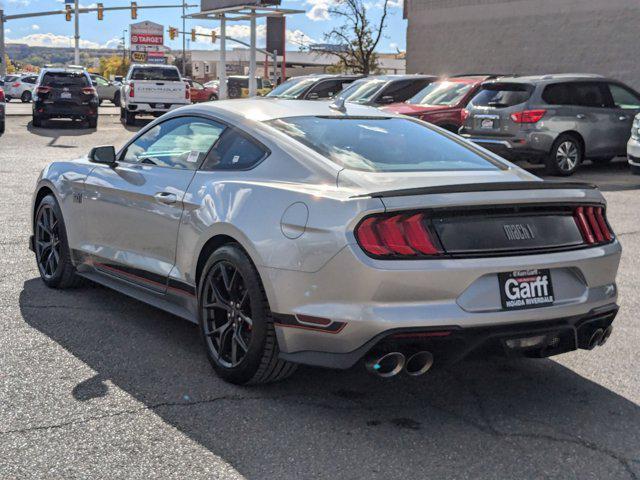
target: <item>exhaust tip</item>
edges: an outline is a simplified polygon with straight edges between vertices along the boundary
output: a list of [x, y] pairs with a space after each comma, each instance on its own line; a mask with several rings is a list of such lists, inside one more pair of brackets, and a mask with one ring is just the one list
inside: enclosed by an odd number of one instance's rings
[[405, 370], [408, 375], [416, 377], [424, 374], [430, 370], [434, 362], [434, 358], [432, 353], [427, 351], [419, 351], [410, 356], [407, 360], [405, 366]]
[[368, 371], [383, 378], [387, 378], [395, 376], [404, 368], [405, 362], [405, 356], [399, 352], [393, 352], [380, 355], [372, 355], [366, 363], [366, 367]]
[[604, 335], [604, 333], [603, 329], [599, 328], [594, 331], [589, 340], [587, 347], [588, 350], [591, 350], [598, 346], [602, 340]]
[[611, 325], [605, 329], [601, 338], [599, 342], [599, 346], [603, 346], [608, 340], [611, 335], [613, 330], [613, 326]]

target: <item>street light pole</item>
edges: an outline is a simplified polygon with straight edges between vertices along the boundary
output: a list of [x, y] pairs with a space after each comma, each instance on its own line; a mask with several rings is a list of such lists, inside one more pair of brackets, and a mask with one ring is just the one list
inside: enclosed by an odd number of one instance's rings
[[219, 89], [219, 99], [223, 100], [227, 98], [227, 89], [226, 66], [226, 18], [223, 13], [220, 17], [220, 54], [218, 67]]
[[[183, 33], [182, 38], [182, 75], [186, 77], [186, 34], [187, 33]], [[186, 32], [186, 0], [183, 0], [182, 5], [182, 32]]]
[[256, 96], [256, 81], [255, 77], [256, 73], [256, 18], [255, 11], [251, 9], [250, 22], [250, 51], [249, 74], [249, 97], [253, 97]]
[[6, 75], [7, 71], [6, 59], [5, 54], [4, 28], [4, 10], [0, 8], [0, 76], [3, 77]]
[[80, 38], [79, 27], [79, 0], [74, 0], [74, 9], [75, 17], [74, 21], [75, 25], [75, 33], [74, 40], [75, 38], [74, 55], [74, 63], [79, 66], [80, 61], [79, 42]]

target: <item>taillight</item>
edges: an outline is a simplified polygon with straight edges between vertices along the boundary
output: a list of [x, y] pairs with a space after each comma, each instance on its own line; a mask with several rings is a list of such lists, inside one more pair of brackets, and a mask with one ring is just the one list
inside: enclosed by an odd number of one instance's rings
[[526, 110], [514, 113], [510, 116], [512, 120], [516, 123], [536, 123], [541, 120], [546, 113], [546, 109], [539, 109], [535, 110]]
[[132, 81], [129, 85], [129, 97], [132, 98], [135, 96], [134, 88], [134, 84]]
[[51, 92], [51, 87], [45, 86], [40, 86], [36, 88], [36, 93], [39, 94], [46, 94]]
[[11, 86], [15, 88], [20, 87], [21, 83], [19, 82], [14, 82], [16, 83], [12, 84], [13, 85]]
[[185, 99], [189, 100], [190, 98], [190, 88], [188, 85], [185, 89]]
[[464, 122], [469, 118], [470, 114], [469, 110], [467, 109], [462, 109], [461, 112], [461, 118], [462, 122]]
[[82, 93], [86, 95], [93, 95], [97, 94], [96, 89], [93, 87], [83, 87], [82, 89]]
[[4, 92], [2, 88], [0, 88], [0, 102], [5, 102], [5, 96]]
[[427, 225], [428, 221], [424, 214], [398, 214], [390, 216], [370, 216], [363, 220], [356, 228], [355, 235], [361, 247], [367, 254], [378, 257], [411, 257], [439, 255], [443, 252], [434, 241]]
[[575, 209], [574, 214], [575, 221], [582, 235], [584, 242], [589, 245], [596, 245], [609, 242], [613, 239], [613, 234], [606, 221], [603, 207], [595, 206], [582, 206]]

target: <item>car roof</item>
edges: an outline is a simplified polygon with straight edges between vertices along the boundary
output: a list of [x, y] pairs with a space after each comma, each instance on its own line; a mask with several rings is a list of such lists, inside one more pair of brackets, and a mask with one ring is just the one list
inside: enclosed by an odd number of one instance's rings
[[51, 72], [54, 73], [71, 73], [84, 74], [88, 74], [87, 70], [82, 70], [70, 68], [58, 67], [55, 67], [51, 68], [42, 68], [41, 73]]
[[563, 73], [561, 74], [529, 75], [525, 76], [503, 77], [498, 77], [500, 78], [490, 80], [490, 82], [494, 82], [525, 83], [535, 84], [542, 83], [552, 83], [556, 81], [569, 81], [592, 80], [607, 80], [607, 78], [601, 75], [595, 74], [569, 73]]
[[266, 121], [281, 118], [308, 116], [321, 116], [342, 117], [349, 116], [372, 117], [388, 117], [397, 115], [371, 107], [346, 103], [346, 113], [331, 107], [333, 103], [329, 101], [317, 101], [293, 100], [273, 98], [266, 98], [254, 99], [241, 99], [225, 100], [192, 105], [179, 109], [183, 114], [189, 111], [207, 113], [214, 115], [218, 114], [227, 118], [241, 118], [256, 121]]
[[177, 69], [177, 67], [173, 65], [157, 64], [132, 64], [130, 68], [143, 67], [163, 68], [170, 69]]
[[365, 78], [365, 76], [361, 74], [310, 74], [308, 75], [303, 75], [289, 78], [287, 81], [291, 80], [310, 79], [319, 79], [317, 80], [326, 79], [352, 79], [357, 80], [355, 79]]
[[361, 78], [365, 81], [372, 80], [379, 80], [392, 81], [414, 79], [433, 79], [440, 78], [436, 75], [420, 74], [389, 74], [387, 75], [375, 75]]

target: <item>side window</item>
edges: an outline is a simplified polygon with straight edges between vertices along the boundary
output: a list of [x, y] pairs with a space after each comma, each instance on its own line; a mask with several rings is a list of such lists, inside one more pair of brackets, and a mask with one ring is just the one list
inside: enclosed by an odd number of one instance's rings
[[193, 87], [200, 90], [204, 89], [204, 86], [201, 84], [197, 82], [193, 81], [192, 84]]
[[265, 148], [245, 134], [235, 129], [230, 128], [221, 138], [219, 143], [212, 149], [203, 165], [202, 170], [242, 170], [250, 168], [257, 164], [267, 156], [269, 152]]
[[104, 78], [97, 76], [92, 80], [99, 86], [107, 86], [108, 84], [108, 83]]
[[317, 85], [312, 88], [307, 95], [307, 98], [312, 95], [314, 96], [311, 98], [317, 98], [321, 99], [326, 98], [330, 98], [337, 94], [338, 92], [342, 90], [342, 82], [340, 81], [330, 80], [332, 81], [325, 81], [321, 82]]
[[168, 120], [157, 125], [140, 136], [128, 146], [121, 158], [121, 162], [146, 164], [179, 169], [196, 170], [220, 136], [226, 127], [216, 122], [196, 117], [179, 117]]
[[36, 80], [37, 77], [28, 76], [30, 77], [25, 77], [22, 81], [25, 83], [31, 84], [35, 84]]
[[597, 82], [590, 82], [586, 83], [575, 83], [573, 89], [573, 105], [588, 107], [605, 108], [609, 106], [603, 85]]
[[394, 102], [402, 102], [413, 96], [425, 86], [428, 82], [424, 81], [408, 80], [396, 82], [384, 89], [377, 99], [377, 103], [381, 101], [383, 97], [392, 97]]
[[542, 98], [547, 104], [552, 105], [572, 105], [571, 84], [565, 83], [558, 83], [546, 86], [542, 94]]
[[637, 95], [628, 89], [620, 85], [616, 84], [608, 84], [613, 100], [613, 102], [616, 108], [625, 109], [640, 109], [640, 100]]

